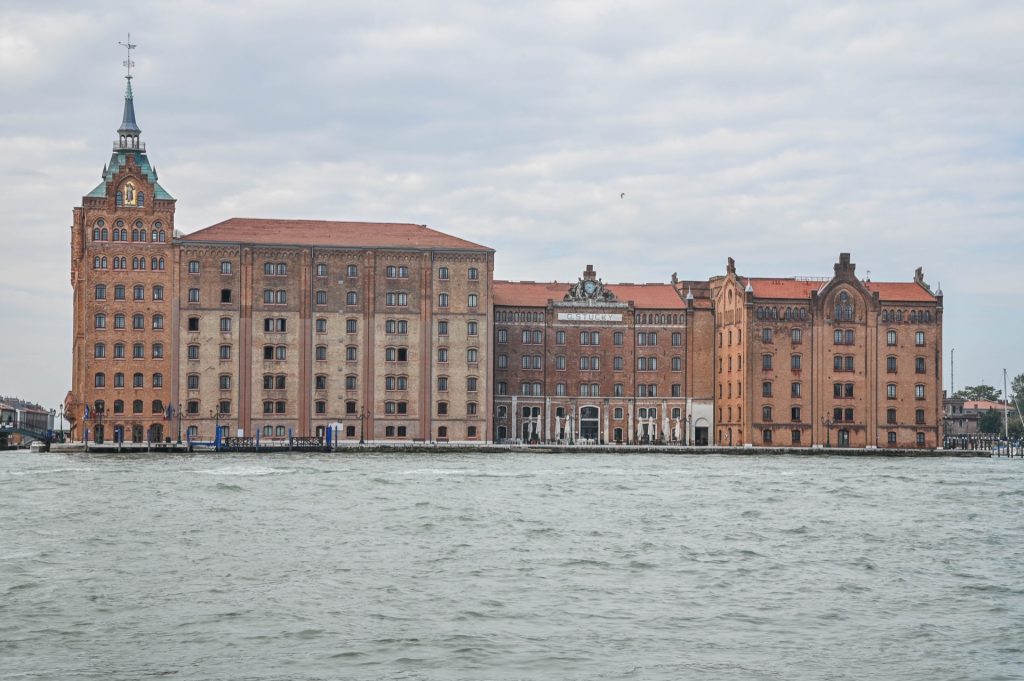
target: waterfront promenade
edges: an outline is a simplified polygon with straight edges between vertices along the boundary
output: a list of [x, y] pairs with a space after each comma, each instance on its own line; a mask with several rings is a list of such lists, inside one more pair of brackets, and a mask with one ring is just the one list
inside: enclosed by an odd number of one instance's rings
[[131, 443], [113, 444], [75, 443], [51, 444], [51, 451], [67, 453], [227, 453], [240, 451], [258, 453], [318, 452], [343, 454], [366, 453], [516, 453], [550, 454], [601, 453], [628, 455], [650, 454], [699, 455], [732, 455], [743, 456], [766, 455], [825, 456], [940, 457], [990, 457], [997, 453], [989, 450], [853, 448], [824, 447], [802, 448], [744, 446], [740, 447], [719, 446], [552, 444], [413, 443], [368, 442], [364, 444], [348, 443], [332, 446], [309, 446], [289, 448], [287, 441], [272, 441], [250, 448], [222, 447], [218, 452], [211, 443]]

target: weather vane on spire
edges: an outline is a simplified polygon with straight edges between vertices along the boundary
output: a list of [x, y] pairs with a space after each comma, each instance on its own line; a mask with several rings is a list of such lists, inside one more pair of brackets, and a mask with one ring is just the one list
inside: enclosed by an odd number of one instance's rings
[[131, 50], [135, 49], [137, 45], [130, 42], [130, 34], [129, 32], [127, 42], [119, 42], [118, 44], [127, 49], [128, 53], [128, 58], [122, 62], [127, 69], [127, 73], [126, 78], [129, 82], [132, 79], [131, 68], [135, 65], [131, 58]]

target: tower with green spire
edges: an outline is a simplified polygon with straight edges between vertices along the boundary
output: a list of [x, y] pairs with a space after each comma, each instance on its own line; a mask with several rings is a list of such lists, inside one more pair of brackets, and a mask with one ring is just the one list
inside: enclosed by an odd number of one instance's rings
[[157, 174], [149, 159], [136, 118], [132, 82], [131, 44], [129, 35], [128, 54], [122, 120], [100, 183], [74, 209], [71, 230], [71, 282], [74, 292], [72, 381], [64, 406], [73, 439], [105, 442], [118, 441], [131, 442], [162, 441], [169, 433], [169, 408], [175, 404], [177, 335], [172, 332], [175, 315], [173, 239], [175, 200], [157, 181]]

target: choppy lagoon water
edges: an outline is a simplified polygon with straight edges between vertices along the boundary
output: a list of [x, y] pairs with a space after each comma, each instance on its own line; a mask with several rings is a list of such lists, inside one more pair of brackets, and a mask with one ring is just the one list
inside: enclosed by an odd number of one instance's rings
[[0, 677], [7, 679], [837, 679], [1024, 679], [1024, 463], [1019, 460], [571, 455], [226, 455], [135, 457], [9, 453], [0, 455]]

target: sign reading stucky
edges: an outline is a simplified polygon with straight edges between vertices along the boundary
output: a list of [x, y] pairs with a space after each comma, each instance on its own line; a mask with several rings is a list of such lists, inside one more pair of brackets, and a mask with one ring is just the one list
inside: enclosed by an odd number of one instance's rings
[[597, 322], [621, 322], [624, 316], [620, 313], [603, 313], [581, 312], [558, 312], [558, 321], [574, 321]]

